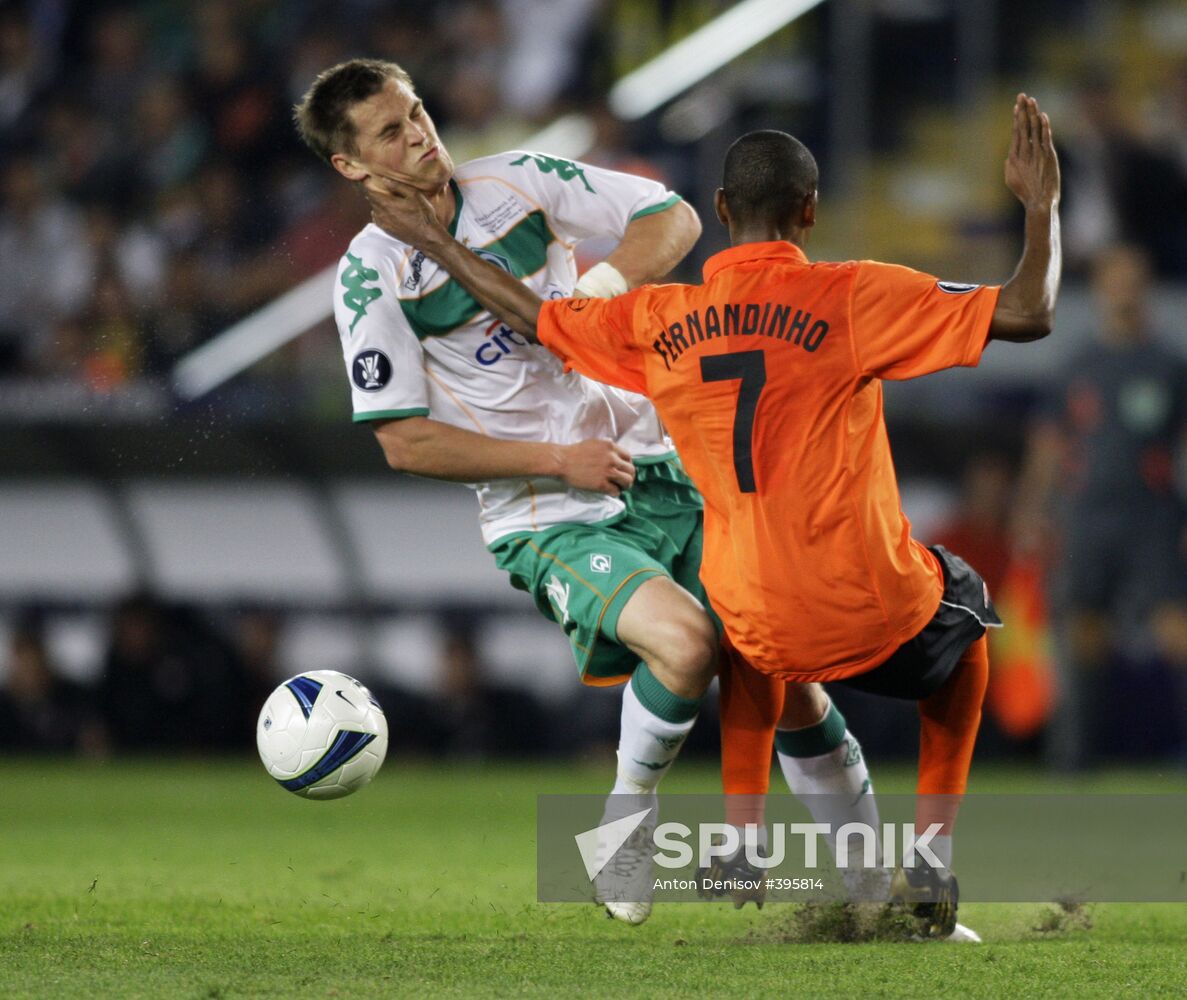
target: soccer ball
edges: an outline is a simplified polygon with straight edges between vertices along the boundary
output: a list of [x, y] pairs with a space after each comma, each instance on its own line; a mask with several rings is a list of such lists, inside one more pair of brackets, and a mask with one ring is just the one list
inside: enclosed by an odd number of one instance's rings
[[384, 712], [367, 688], [356, 680], [338, 671], [320, 670], [299, 674], [280, 685], [268, 698], [261, 711], [257, 726], [257, 747], [267, 772], [285, 789], [310, 799], [331, 799], [348, 795], [368, 783], [381, 767], [387, 751], [388, 729]]

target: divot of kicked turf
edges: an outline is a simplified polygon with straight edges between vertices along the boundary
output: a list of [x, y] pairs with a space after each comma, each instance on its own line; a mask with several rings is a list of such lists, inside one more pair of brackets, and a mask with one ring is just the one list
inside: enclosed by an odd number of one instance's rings
[[1085, 932], [1093, 929], [1092, 906], [1073, 899], [1065, 899], [1045, 908], [1030, 929], [1038, 937], [1055, 937], [1074, 932]]
[[803, 904], [773, 916], [769, 923], [748, 933], [745, 940], [752, 943], [775, 941], [786, 944], [841, 943], [909, 943], [921, 941], [919, 921], [901, 909], [881, 903], [856, 903], [836, 902]]

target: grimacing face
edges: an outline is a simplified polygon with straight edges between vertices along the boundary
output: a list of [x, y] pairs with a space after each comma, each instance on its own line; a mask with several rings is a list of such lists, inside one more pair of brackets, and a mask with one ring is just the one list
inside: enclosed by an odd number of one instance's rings
[[331, 160], [336, 169], [350, 180], [361, 181], [370, 176], [399, 180], [429, 195], [440, 191], [448, 182], [454, 171], [453, 161], [440, 141], [434, 124], [419, 97], [406, 85], [390, 78], [381, 90], [366, 100], [355, 104], [348, 113], [355, 126], [357, 154], [335, 153]]

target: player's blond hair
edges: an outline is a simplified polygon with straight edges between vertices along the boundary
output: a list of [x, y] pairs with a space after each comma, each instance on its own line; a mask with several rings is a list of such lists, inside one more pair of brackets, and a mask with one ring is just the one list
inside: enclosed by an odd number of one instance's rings
[[355, 126], [349, 114], [351, 107], [379, 93], [390, 79], [414, 89], [411, 77], [400, 65], [386, 60], [356, 58], [336, 65], [319, 74], [302, 99], [294, 108], [294, 120], [302, 140], [315, 154], [328, 164], [335, 153], [357, 154]]

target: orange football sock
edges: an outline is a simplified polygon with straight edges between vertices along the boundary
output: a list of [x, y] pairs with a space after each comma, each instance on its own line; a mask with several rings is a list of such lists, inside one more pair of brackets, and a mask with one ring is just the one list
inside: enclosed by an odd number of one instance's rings
[[939, 690], [918, 703], [921, 723], [916, 815], [917, 829], [925, 829], [932, 821], [943, 824], [942, 836], [950, 836], [962, 796], [965, 792], [989, 674], [987, 637], [983, 635], [967, 649], [949, 678]]
[[726, 797], [726, 821], [741, 828], [747, 823], [762, 824], [764, 816], [765, 796], [769, 788], [775, 726], [783, 710], [784, 682], [757, 670], [725, 642], [719, 662], [721, 740], [722, 744], [722, 784]]

